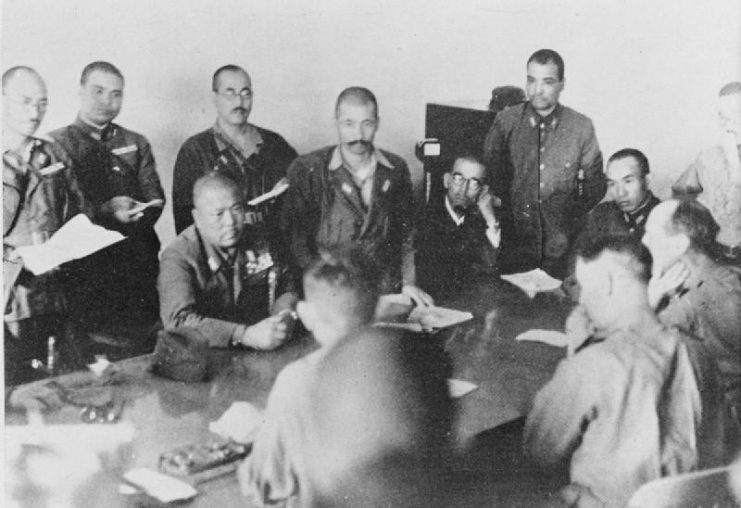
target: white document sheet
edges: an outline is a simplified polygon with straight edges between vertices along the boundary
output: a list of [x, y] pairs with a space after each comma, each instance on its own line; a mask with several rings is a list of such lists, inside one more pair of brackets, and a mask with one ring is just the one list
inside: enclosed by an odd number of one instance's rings
[[456, 379], [448, 379], [449, 393], [452, 398], [459, 398], [464, 396], [478, 388], [478, 385], [467, 381]]
[[506, 275], [502, 275], [501, 278], [517, 286], [525, 292], [530, 298], [534, 298], [537, 293], [542, 292], [551, 291], [557, 289], [561, 286], [562, 281], [554, 278], [541, 269], [539, 268], [526, 272]]
[[196, 496], [199, 493], [191, 485], [183, 481], [147, 468], [137, 468], [129, 471], [123, 475], [124, 479], [142, 489], [148, 494], [163, 503], [189, 499]]
[[87, 256], [124, 239], [122, 234], [91, 223], [85, 214], [78, 214], [65, 224], [46, 242], [42, 244], [19, 247], [15, 252], [23, 259], [24, 267], [36, 275], [44, 273], [57, 267], [64, 263]]
[[552, 330], [536, 329], [532, 329], [518, 335], [514, 340], [521, 341], [530, 341], [539, 342], [557, 347], [568, 347], [571, 340], [569, 336], [564, 333]]
[[262, 412], [249, 402], [241, 401], [236, 401], [230, 407], [218, 420], [214, 421], [209, 424], [209, 430], [226, 438], [239, 443], [247, 444], [253, 441], [257, 432], [264, 420]]
[[415, 307], [410, 314], [408, 318], [408, 323], [419, 323], [423, 329], [427, 330], [434, 329], [438, 329], [453, 326], [473, 319], [473, 313], [441, 307], [429, 306], [431, 307]]
[[254, 206], [259, 204], [265, 201], [275, 198], [279, 196], [286, 191], [289, 187], [288, 181], [280, 180], [273, 189], [266, 193], [253, 199], [247, 203], [250, 206]]

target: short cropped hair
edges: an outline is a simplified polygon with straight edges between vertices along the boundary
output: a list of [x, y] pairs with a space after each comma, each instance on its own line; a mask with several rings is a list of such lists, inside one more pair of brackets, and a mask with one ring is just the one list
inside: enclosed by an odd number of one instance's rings
[[375, 95], [367, 88], [356, 86], [345, 88], [338, 96], [335, 107], [335, 116], [339, 116], [339, 109], [341, 104], [345, 102], [353, 102], [365, 105], [369, 104], [373, 105], [376, 119], [379, 115], [378, 104]]
[[488, 180], [488, 174], [487, 167], [483, 160], [483, 157], [476, 152], [472, 151], [464, 151], [459, 153], [454, 157], [453, 162], [449, 171], [452, 172], [453, 166], [457, 161], [462, 160], [477, 164], [484, 168], [484, 175], [483, 179], [485, 184]]
[[718, 258], [719, 248], [716, 238], [720, 228], [709, 209], [694, 199], [682, 199], [674, 211], [667, 224], [667, 231], [673, 234], [684, 234], [690, 239], [690, 248], [714, 258]]
[[526, 98], [524, 91], [520, 87], [509, 85], [504, 86], [500, 86], [493, 89], [489, 106], [489, 110], [495, 114], [509, 107], [525, 102]]
[[633, 148], [624, 148], [614, 153], [608, 160], [608, 164], [614, 161], [616, 161], [631, 157], [637, 162], [642, 176], [644, 177], [650, 173], [650, 168], [648, 159], [641, 151]]
[[224, 189], [231, 190], [238, 196], [242, 197], [238, 184], [231, 178], [222, 172], [218, 171], [209, 171], [197, 179], [193, 186], [192, 196], [193, 200], [193, 205], [195, 206], [201, 194], [205, 189], [210, 188], [219, 187]]
[[365, 323], [372, 320], [381, 291], [383, 277], [381, 266], [361, 248], [354, 246], [346, 248], [322, 251], [317, 259], [304, 273], [304, 287], [320, 282], [334, 288], [351, 291], [357, 296], [359, 316]]
[[3, 73], [2, 78], [2, 90], [4, 94], [6, 87], [18, 74], [25, 73], [31, 74], [40, 77], [40, 76], [36, 70], [30, 67], [20, 65], [22, 66], [15, 66], [8, 69]]
[[652, 259], [649, 250], [638, 240], [630, 236], [600, 235], [587, 241], [582, 247], [577, 250], [577, 256], [587, 262], [592, 262], [605, 255], [612, 255], [615, 260], [640, 282], [647, 284], [651, 276]]
[[741, 94], [741, 82], [730, 82], [723, 86], [720, 91], [719, 94], [720, 97], [737, 94]]
[[231, 64], [227, 64], [217, 69], [214, 73], [212, 77], [212, 91], [217, 92], [218, 88], [220, 75], [225, 72], [241, 72], [247, 75], [247, 72], [241, 67], [237, 65]]
[[84, 86], [87, 82], [91, 73], [95, 71], [99, 71], [112, 74], [116, 76], [125, 82], [124, 77], [120, 70], [117, 67], [110, 63], [105, 61], [95, 61], [85, 66], [81, 74], [80, 84]]
[[563, 81], [565, 73], [565, 65], [563, 59], [556, 51], [549, 49], [540, 49], [531, 55], [527, 62], [528, 66], [533, 61], [541, 65], [545, 65], [549, 63], [552, 63], [556, 65], [558, 69], [558, 75], [559, 81]]

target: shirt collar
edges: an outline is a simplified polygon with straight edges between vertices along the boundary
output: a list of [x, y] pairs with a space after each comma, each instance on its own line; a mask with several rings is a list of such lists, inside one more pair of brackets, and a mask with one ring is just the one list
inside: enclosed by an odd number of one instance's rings
[[[234, 141], [221, 127], [217, 120], [214, 124], [213, 129], [217, 146], [220, 152], [230, 148], [241, 154], [243, 153], [239, 146]], [[264, 141], [258, 129], [253, 125], [248, 123], [246, 126], [245, 134], [256, 148], [258, 152], [260, 148], [263, 145]]]
[[455, 211], [451, 205], [448, 197], [446, 194], [445, 199], [445, 206], [450, 216], [457, 226], [461, 226], [465, 219], [465, 215], [459, 216]]
[[529, 123], [532, 128], [536, 128], [542, 123], [551, 128], [555, 128], [560, 120], [561, 113], [563, 109], [560, 103], [557, 103], [553, 111], [543, 118], [532, 106], [529, 102], [525, 105]]
[[74, 124], [76, 126], [92, 138], [100, 141], [104, 141], [116, 134], [116, 125], [111, 122], [102, 127], [95, 126], [87, 122], [78, 114]]
[[[343, 166], [344, 164], [339, 144], [333, 150], [331, 158], [328, 167], [329, 170], [336, 170]], [[394, 167], [388, 159], [378, 148], [374, 147], [374, 150], [372, 156], [375, 162], [384, 166], [390, 169], [394, 169]]]
[[234, 252], [231, 256], [226, 252], [219, 248], [212, 245], [204, 240], [200, 233], [196, 227], [196, 231], [202, 243], [204, 252], [206, 256], [208, 266], [212, 273], [217, 273], [226, 265], [234, 265], [239, 259], [241, 248], [241, 240], [237, 245]]

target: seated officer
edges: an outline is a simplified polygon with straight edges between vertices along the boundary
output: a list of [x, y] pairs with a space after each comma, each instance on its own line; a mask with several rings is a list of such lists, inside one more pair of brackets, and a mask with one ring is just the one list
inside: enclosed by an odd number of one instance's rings
[[[381, 285], [382, 269], [359, 248], [345, 251], [323, 253], [304, 275], [305, 298], [297, 309], [302, 321], [321, 346], [318, 350], [287, 366], [279, 375], [268, 399], [264, 422], [255, 439], [251, 454], [239, 468], [238, 477], [243, 493], [259, 504], [272, 505], [294, 500], [297, 506], [332, 506], [347, 493], [363, 494], [362, 486], [354, 483], [369, 480], [360, 470], [376, 461], [392, 457], [427, 454], [426, 468], [434, 458], [439, 462], [447, 447], [452, 411], [447, 389], [448, 364], [440, 359], [442, 352], [430, 344], [367, 326], [373, 318]], [[349, 506], [381, 506], [345, 498], [342, 503]]]
[[527, 418], [524, 447], [527, 453], [537, 465], [550, 469], [567, 465], [571, 484], [562, 492], [570, 506], [625, 506], [632, 493], [642, 484], [658, 477], [719, 465], [724, 459], [728, 409], [720, 392], [717, 366], [702, 343], [660, 323], [648, 302], [647, 285], [650, 274], [650, 254], [637, 241], [623, 237], [600, 237], [583, 248], [577, 257], [576, 276], [581, 287], [580, 302], [602, 340], [583, 349], [561, 363], [549, 383], [538, 392]]
[[[151, 326], [157, 319], [156, 281], [158, 270], [158, 256], [160, 245], [154, 226], [161, 214], [164, 198], [150, 144], [144, 137], [113, 122], [120, 112], [123, 103], [124, 77], [118, 68], [107, 62], [98, 61], [88, 64], [82, 71], [80, 82], [80, 108], [78, 116], [72, 124], [51, 132], [50, 136], [60, 144], [73, 160], [75, 173], [86, 197], [93, 209], [92, 219], [103, 227], [121, 232], [127, 239], [95, 254], [80, 264], [80, 311], [88, 322], [92, 317], [103, 325], [115, 320], [128, 324], [137, 323]], [[141, 211], [139, 204], [159, 200], [159, 206], [152, 206]]]
[[28, 67], [19, 66], [7, 70], [2, 77], [3, 109], [3, 289], [5, 365], [6, 386], [28, 380], [31, 359], [47, 360], [48, 354], [48, 337], [55, 336], [57, 340], [66, 338], [69, 324], [66, 319], [68, 302], [66, 297], [62, 270], [54, 270], [36, 276], [26, 269], [14, 249], [20, 247], [44, 242], [65, 223], [84, 208], [84, 199], [76, 180], [70, 160], [58, 146], [33, 136], [45, 115], [47, 104], [47, 93], [45, 83], [36, 71]]
[[472, 155], [462, 155], [455, 160], [452, 170], [443, 175], [446, 194], [435, 201], [430, 202], [417, 229], [415, 262], [418, 284], [436, 298], [446, 291], [458, 291], [465, 280], [478, 273], [495, 271], [496, 250], [499, 246], [500, 238], [499, 224], [494, 212], [493, 198], [486, 183], [486, 168], [478, 158]]
[[273, 349], [287, 338], [291, 323], [292, 308], [297, 296], [289, 291], [291, 279], [274, 256], [268, 244], [245, 223], [245, 211], [240, 190], [233, 180], [215, 171], [197, 179], [193, 191], [194, 208], [192, 212], [195, 224], [186, 228], [162, 254], [158, 284], [160, 299], [160, 315], [165, 328], [178, 327], [194, 327], [216, 347], [243, 345], [259, 349]]

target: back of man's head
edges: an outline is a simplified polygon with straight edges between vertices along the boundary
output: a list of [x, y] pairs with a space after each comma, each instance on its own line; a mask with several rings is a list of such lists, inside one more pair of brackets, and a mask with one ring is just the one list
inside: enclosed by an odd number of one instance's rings
[[684, 199], [679, 201], [666, 226], [669, 233], [686, 235], [689, 240], [691, 250], [698, 253], [714, 258], [718, 258], [719, 248], [716, 238], [720, 228], [708, 208], [693, 199]]
[[450, 375], [450, 363], [442, 348], [435, 344], [387, 330], [368, 328], [363, 332], [348, 338], [329, 350], [322, 361], [312, 396], [314, 417], [309, 469], [318, 473], [313, 481], [314, 487], [327, 506], [430, 506], [433, 491], [440, 487], [441, 471], [450, 463], [450, 436], [453, 413], [452, 402], [448, 392], [447, 379]]
[[302, 320], [318, 341], [324, 344], [335, 341], [350, 331], [366, 325], [372, 321], [380, 294], [382, 278], [382, 271], [380, 266], [359, 247], [320, 252], [319, 258], [307, 270], [304, 275], [304, 288], [305, 300], [299, 304], [298, 310]]
[[588, 263], [601, 258], [616, 268], [623, 271], [639, 282], [647, 284], [651, 276], [651, 255], [647, 248], [637, 240], [627, 236], [617, 236], [606, 235], [594, 237], [577, 251], [577, 257]]

